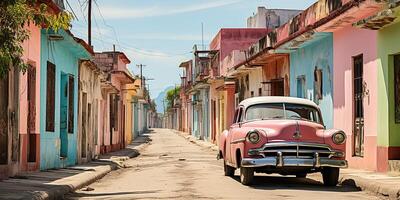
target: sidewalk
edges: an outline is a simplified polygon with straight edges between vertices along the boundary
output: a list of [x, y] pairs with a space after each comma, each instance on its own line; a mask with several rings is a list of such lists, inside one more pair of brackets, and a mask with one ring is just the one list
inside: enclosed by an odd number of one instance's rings
[[0, 199], [9, 199], [13, 200], [20, 199], [33, 199], [37, 200], [52, 199], [63, 199], [63, 196], [68, 193], [84, 187], [100, 179], [113, 170], [119, 169], [124, 167], [124, 160], [138, 156], [141, 149], [145, 147], [149, 140], [148, 137], [145, 135], [139, 137], [130, 145], [125, 149], [100, 156], [99, 159], [86, 164], [73, 166], [63, 169], [59, 169], [23, 174], [17, 176], [0, 182]]
[[[400, 199], [400, 176], [391, 176], [387, 174], [379, 173], [375, 172], [358, 170], [354, 169], [341, 169], [340, 182], [343, 185], [347, 185], [356, 187], [363, 191], [365, 191], [384, 197], [391, 199]], [[185, 138], [191, 142], [201, 147], [215, 151], [217, 155], [218, 147], [214, 144], [200, 140], [186, 133], [174, 130], [177, 134]]]

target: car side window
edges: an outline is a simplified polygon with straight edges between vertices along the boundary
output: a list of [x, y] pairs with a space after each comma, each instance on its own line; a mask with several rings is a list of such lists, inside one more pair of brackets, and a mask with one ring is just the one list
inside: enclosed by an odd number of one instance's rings
[[237, 123], [239, 123], [243, 121], [243, 117], [244, 113], [243, 112], [243, 108], [241, 107], [240, 106], [238, 114]]
[[236, 109], [234, 119], [233, 124], [237, 123], [238, 118], [239, 114], [239, 109]]

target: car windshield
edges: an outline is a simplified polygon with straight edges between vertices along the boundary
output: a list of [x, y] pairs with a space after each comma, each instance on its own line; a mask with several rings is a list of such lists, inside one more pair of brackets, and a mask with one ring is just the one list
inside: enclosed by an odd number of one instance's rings
[[322, 120], [320, 115], [319, 110], [311, 106], [303, 105], [299, 104], [283, 103], [267, 103], [263, 104], [259, 104], [248, 107], [246, 113], [246, 121], [257, 120], [282, 119], [289, 119], [300, 120], [311, 121], [317, 123], [322, 124]]

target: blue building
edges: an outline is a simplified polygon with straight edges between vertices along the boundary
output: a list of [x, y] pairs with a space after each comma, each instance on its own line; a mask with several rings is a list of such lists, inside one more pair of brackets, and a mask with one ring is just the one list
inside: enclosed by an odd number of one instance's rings
[[328, 128], [333, 128], [333, 52], [333, 38], [332, 33], [315, 33], [311, 39], [303, 43], [295, 50], [290, 53], [290, 96], [305, 98], [313, 101], [320, 106], [325, 124]]
[[89, 52], [90, 47], [79, 42], [69, 31], [60, 30], [57, 32], [43, 29], [41, 33], [41, 69], [40, 92], [41, 96], [40, 105], [40, 169], [43, 170], [57, 168], [61, 168], [76, 164], [77, 160], [77, 152], [78, 96], [78, 67], [81, 59], [89, 60], [92, 56]]

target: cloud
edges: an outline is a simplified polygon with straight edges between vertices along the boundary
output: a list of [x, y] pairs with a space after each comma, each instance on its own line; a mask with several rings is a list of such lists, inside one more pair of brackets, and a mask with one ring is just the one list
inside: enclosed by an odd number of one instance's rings
[[109, 6], [101, 6], [102, 13], [105, 18], [110, 19], [127, 19], [138, 18], [153, 17], [173, 15], [179, 14], [199, 11], [214, 8], [221, 7], [237, 3], [244, 0], [215, 0], [211, 1], [205, 3], [180, 6], [157, 6], [137, 8], [132, 8]]

